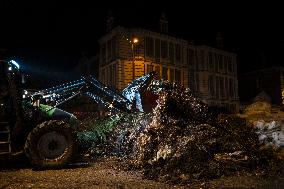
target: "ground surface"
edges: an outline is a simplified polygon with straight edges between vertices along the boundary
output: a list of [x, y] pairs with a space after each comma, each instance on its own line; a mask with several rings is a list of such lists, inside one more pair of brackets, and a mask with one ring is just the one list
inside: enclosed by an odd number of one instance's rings
[[177, 185], [150, 180], [145, 179], [140, 171], [136, 170], [128, 171], [124, 162], [116, 158], [103, 158], [92, 163], [84, 164], [77, 164], [71, 165], [64, 169], [58, 170], [47, 170], [41, 171], [32, 169], [25, 161], [11, 162], [3, 164], [3, 160], [0, 169], [0, 188], [77, 188], [81, 188], [124, 189], [160, 189], [170, 189], [175, 188], [179, 189], [184, 188], [253, 188], [273, 188], [277, 189], [284, 188], [284, 175], [277, 177], [267, 179], [261, 178], [251, 175], [245, 175], [241, 174], [229, 177], [223, 177], [219, 179], [208, 182], [200, 182], [193, 184], [193, 183], [185, 185]]
[[0, 172], [0, 188], [89, 188], [101, 188], [105, 189], [111, 188], [118, 189], [127, 188], [140, 189], [148, 188], [152, 189], [157, 188], [167, 189], [174, 188], [183, 188], [183, 187], [157, 182], [150, 180], [143, 179], [141, 172], [137, 171], [127, 171], [120, 160], [112, 158], [98, 160], [94, 163], [69, 165], [67, 168], [59, 170], [43, 170], [45, 171], [34, 170], [28, 165], [17, 163], [13, 165], [14, 161], [9, 165], [2, 165]]

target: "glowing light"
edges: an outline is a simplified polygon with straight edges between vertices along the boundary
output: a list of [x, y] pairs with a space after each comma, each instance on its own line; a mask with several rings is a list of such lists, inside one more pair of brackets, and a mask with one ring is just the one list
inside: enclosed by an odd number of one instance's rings
[[133, 43], [138, 43], [139, 42], [138, 38], [134, 38], [133, 41]]
[[20, 67], [18, 63], [16, 61], [12, 60], [8, 62], [10, 63], [17, 67], [18, 70]]
[[9, 67], [8, 70], [11, 71], [12, 69], [12, 67]]

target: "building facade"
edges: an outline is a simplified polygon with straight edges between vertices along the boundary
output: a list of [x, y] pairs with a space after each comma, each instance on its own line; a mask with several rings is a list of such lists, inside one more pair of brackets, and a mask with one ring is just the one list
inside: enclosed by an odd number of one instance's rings
[[[162, 77], [171, 81], [176, 81], [188, 87], [187, 63], [186, 61], [187, 41], [142, 29], [129, 29], [121, 27], [117, 27], [112, 30], [106, 35], [99, 40], [100, 48], [100, 66], [99, 77], [102, 82], [108, 85], [112, 85], [118, 89], [122, 89], [128, 85], [132, 80], [152, 71], [156, 71]], [[134, 37], [138, 39], [139, 43], [133, 44], [131, 41]]]
[[[207, 103], [211, 106], [220, 106], [225, 107], [233, 112], [237, 112], [239, 108], [238, 89], [237, 73], [236, 54], [222, 50], [206, 46], [200, 46], [194, 45], [186, 40], [169, 36], [166, 32], [162, 33], [153, 32], [148, 30], [137, 28], [126, 28], [119, 26], [109, 31], [106, 35], [99, 39], [100, 50], [99, 67], [99, 80], [108, 85], [120, 90], [127, 86], [132, 80], [150, 72], [155, 71], [159, 74], [161, 78], [166, 79], [172, 82], [177, 82], [186, 87], [188, 87], [193, 91]], [[134, 38], [138, 39], [138, 43], [133, 43]], [[162, 25], [163, 31], [167, 31], [166, 27]]]
[[[194, 54], [195, 58], [195, 63], [193, 60], [193, 65], [189, 64], [188, 68], [189, 72], [189, 80], [194, 83], [189, 82], [189, 87], [194, 91], [210, 106], [214, 106], [223, 107], [232, 112], [238, 112], [239, 110], [238, 82], [237, 77], [237, 70], [236, 55], [232, 53], [222, 50], [206, 46], [196, 46], [194, 52], [188, 52], [188, 54]], [[194, 49], [189, 47], [189, 51], [193, 51], [191, 50]], [[189, 61], [193, 58], [189, 58]]]

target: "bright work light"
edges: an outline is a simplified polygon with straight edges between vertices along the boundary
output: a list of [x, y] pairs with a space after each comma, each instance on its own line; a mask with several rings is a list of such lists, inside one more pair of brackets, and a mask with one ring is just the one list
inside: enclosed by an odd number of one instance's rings
[[18, 63], [16, 61], [12, 60], [8, 62], [12, 64], [15, 66], [16, 66], [17, 69], [21, 68], [20, 67]]

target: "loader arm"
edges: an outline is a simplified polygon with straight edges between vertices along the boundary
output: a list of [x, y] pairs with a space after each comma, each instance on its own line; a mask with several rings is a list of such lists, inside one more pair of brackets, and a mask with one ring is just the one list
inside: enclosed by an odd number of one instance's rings
[[[81, 79], [66, 83], [50, 88], [38, 91], [31, 95], [31, 99], [32, 98], [38, 95], [42, 96], [43, 103], [49, 105], [51, 109], [56, 107], [78, 96], [83, 95], [89, 97], [99, 104], [102, 105], [109, 110], [113, 112], [123, 111], [124, 112], [129, 112], [133, 111], [133, 104], [137, 104], [137, 95], [146, 87], [147, 87], [154, 76], [154, 71], [135, 80], [131, 83], [120, 93], [114, 91], [102, 83], [92, 76], [87, 77], [81, 77]], [[143, 111], [143, 109], [136, 106], [138, 111]]]

